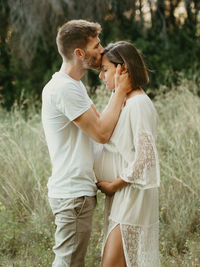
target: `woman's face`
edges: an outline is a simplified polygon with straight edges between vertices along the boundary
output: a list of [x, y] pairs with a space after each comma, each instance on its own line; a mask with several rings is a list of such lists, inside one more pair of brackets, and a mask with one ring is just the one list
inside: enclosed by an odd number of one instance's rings
[[102, 62], [101, 71], [99, 75], [99, 78], [103, 80], [105, 84], [107, 89], [110, 90], [116, 89], [115, 88], [115, 76], [116, 68], [114, 64], [109, 61], [105, 55], [104, 55], [102, 59]]

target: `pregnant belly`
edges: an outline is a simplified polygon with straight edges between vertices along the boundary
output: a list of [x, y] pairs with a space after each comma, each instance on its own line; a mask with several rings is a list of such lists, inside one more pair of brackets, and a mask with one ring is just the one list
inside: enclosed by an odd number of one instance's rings
[[104, 149], [102, 151], [96, 154], [94, 164], [94, 170], [96, 177], [98, 181], [106, 181], [110, 182], [114, 181], [117, 177], [117, 169], [115, 157], [115, 153], [110, 152]]

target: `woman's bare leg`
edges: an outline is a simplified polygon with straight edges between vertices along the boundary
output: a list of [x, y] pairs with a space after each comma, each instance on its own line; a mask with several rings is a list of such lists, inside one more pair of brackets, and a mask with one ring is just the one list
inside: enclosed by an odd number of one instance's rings
[[105, 245], [103, 254], [101, 266], [104, 267], [126, 267], [126, 265], [123, 248], [122, 239], [120, 228], [120, 225], [117, 225], [111, 232], [109, 235]]

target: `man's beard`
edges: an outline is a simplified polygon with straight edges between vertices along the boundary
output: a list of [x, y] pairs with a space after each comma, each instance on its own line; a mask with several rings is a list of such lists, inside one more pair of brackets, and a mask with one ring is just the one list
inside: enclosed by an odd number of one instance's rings
[[101, 59], [98, 61], [96, 57], [90, 55], [86, 52], [85, 60], [83, 62], [83, 68], [86, 69], [90, 69], [99, 70], [101, 67]]

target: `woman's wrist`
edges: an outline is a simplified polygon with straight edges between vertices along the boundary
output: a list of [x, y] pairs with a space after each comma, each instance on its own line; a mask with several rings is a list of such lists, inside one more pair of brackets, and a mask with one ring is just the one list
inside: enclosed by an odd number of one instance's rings
[[125, 98], [127, 95], [126, 91], [119, 89], [121, 88], [116, 88], [115, 91], [114, 95], [115, 93], [115, 95], [119, 95], [120, 97], [125, 99]]
[[115, 192], [128, 185], [129, 183], [126, 182], [119, 177], [113, 182], [112, 187], [113, 191]]

